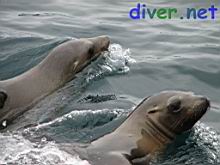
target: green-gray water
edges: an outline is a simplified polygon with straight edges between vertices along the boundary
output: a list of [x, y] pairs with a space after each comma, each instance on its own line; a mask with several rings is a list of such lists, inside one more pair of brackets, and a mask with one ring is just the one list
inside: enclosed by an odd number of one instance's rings
[[[0, 0], [0, 80], [13, 77], [29, 69], [41, 61], [52, 48], [72, 38], [92, 37], [105, 34], [111, 36], [112, 44], [111, 57], [99, 59], [87, 68], [72, 81], [64, 87], [42, 101], [18, 119], [9, 129], [14, 130], [29, 124], [31, 128], [20, 131], [0, 134], [0, 164], [6, 163], [19, 164], [53, 164], [62, 163], [80, 165], [85, 163], [59, 149], [54, 143], [81, 143], [88, 142], [116, 128], [132, 109], [145, 97], [163, 90], [189, 90], [209, 97], [212, 102], [211, 109], [190, 134], [180, 136], [174, 144], [169, 146], [165, 154], [152, 163], [158, 165], [181, 165], [185, 164], [194, 165], [220, 165], [220, 104], [220, 56], [220, 15], [218, 11], [217, 20], [181, 20], [177, 19], [169, 20], [144, 20], [136, 21], [129, 19], [128, 14], [129, 10], [136, 5], [137, 1], [83, 0], [40, 0], [36, 1], [22, 0]], [[175, 2], [169, 0], [143, 1], [149, 8], [162, 7], [176, 7], [181, 11], [189, 7], [209, 7], [211, 3], [202, 0], [194, 2], [188, 0]], [[94, 102], [84, 99], [90, 95], [95, 97], [98, 93], [98, 101]], [[212, 0], [214, 4], [219, 7], [219, 0]], [[38, 126], [30, 125], [40, 122]]]

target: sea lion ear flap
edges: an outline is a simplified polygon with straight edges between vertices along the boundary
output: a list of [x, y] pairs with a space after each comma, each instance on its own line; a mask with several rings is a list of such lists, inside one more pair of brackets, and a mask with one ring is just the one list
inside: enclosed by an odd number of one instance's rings
[[5, 102], [6, 101], [8, 96], [7, 95], [5, 92], [1, 91], [0, 92], [0, 108], [1, 110], [4, 106]]

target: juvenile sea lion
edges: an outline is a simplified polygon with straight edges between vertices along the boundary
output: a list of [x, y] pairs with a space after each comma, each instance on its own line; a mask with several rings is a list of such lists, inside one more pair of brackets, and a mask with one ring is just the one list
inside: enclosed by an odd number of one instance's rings
[[192, 128], [195, 123], [205, 114], [210, 105], [208, 99], [202, 96], [195, 95], [191, 92], [173, 91], [166, 91], [152, 96], [143, 100], [128, 117], [114, 132], [110, 133], [95, 141], [87, 148], [87, 159], [91, 165], [148, 165], [151, 157], [155, 152], [163, 149], [166, 145], [174, 140], [177, 135]]
[[99, 56], [102, 52], [107, 50], [110, 43], [110, 39], [106, 36], [98, 36], [100, 37], [91, 38], [85, 39], [87, 38], [72, 40], [64, 43], [53, 49], [45, 59], [33, 68], [22, 74], [13, 78], [6, 80], [0, 81], [0, 127], [3, 128], [7, 126], [7, 124], [11, 122], [22, 113], [35, 103], [46, 96], [50, 94], [54, 91], [62, 86], [67, 82], [73, 79], [76, 73], [77, 73], [87, 66], [90, 62]]

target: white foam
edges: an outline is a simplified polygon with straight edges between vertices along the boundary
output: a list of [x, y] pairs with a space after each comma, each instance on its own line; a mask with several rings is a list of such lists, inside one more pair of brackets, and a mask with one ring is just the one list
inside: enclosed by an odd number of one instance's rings
[[137, 62], [131, 57], [131, 52], [129, 48], [127, 49], [123, 49], [121, 45], [117, 44], [111, 44], [109, 47], [109, 52], [107, 52], [103, 54], [104, 60], [98, 62], [98, 68], [92, 68], [92, 67], [88, 70], [87, 79], [86, 77], [87, 82], [102, 75], [121, 74], [122, 74], [126, 73], [130, 71], [130, 65]]
[[42, 138], [42, 139], [41, 143], [36, 144], [29, 141], [25, 139], [20, 135], [7, 133], [8, 134], [0, 134], [0, 164], [14, 164], [18, 165], [29, 164], [39, 164], [43, 165], [50, 164], [58, 164], [79, 165], [90, 165], [87, 161], [83, 160], [80, 159], [78, 155], [71, 155], [59, 149], [57, 146], [54, 142], [47, 142], [46, 138]]
[[105, 55], [105, 59], [106, 57], [105, 63], [102, 67], [103, 69], [107, 69], [107, 71], [121, 73], [125, 73], [129, 72], [130, 68], [129, 67], [130, 65], [136, 62], [133, 58], [129, 57], [131, 56], [131, 52], [130, 49], [123, 49], [121, 45], [117, 44], [111, 44], [109, 47], [109, 49], [110, 53]]
[[[39, 129], [53, 124], [55, 123], [59, 123], [69, 119], [74, 120], [74, 119], [76, 120], [79, 118], [77, 117], [83, 116], [94, 115], [94, 116], [105, 113], [107, 114], [108, 113], [112, 113], [118, 116], [119, 115], [123, 114], [126, 111], [123, 109], [112, 109], [114, 110], [108, 109], [103, 109], [99, 110], [75, 110], [68, 113], [63, 116], [57, 118], [53, 120], [46, 123], [42, 123], [42, 124], [36, 126], [35, 129]], [[29, 128], [28, 128], [24, 131], [29, 131]]]

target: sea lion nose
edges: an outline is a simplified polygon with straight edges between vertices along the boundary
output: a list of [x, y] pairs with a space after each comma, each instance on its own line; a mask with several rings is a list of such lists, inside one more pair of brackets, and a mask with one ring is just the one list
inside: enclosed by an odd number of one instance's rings
[[107, 51], [109, 47], [110, 43], [110, 38], [108, 36], [104, 35], [103, 36], [93, 37], [95, 38], [91, 38], [87, 39], [90, 40], [95, 46], [95, 53], [100, 53], [102, 51]]
[[102, 36], [104, 40], [103, 44], [104, 42], [103, 47], [102, 51], [103, 49], [103, 51], [107, 51], [109, 47], [110, 43], [110, 38], [107, 36]]
[[208, 98], [202, 96], [201, 98], [200, 96], [200, 100], [201, 100], [203, 105], [207, 108], [210, 107], [210, 100], [209, 102]]

